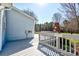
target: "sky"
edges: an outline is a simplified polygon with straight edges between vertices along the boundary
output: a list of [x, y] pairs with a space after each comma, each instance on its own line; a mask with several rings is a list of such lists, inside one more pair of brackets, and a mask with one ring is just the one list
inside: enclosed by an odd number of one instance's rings
[[38, 21], [37, 23], [40, 23], [38, 24], [42, 23], [54, 21], [52, 19], [53, 14], [59, 12], [60, 13], [59, 9], [57, 9], [61, 7], [60, 4], [52, 3], [47, 4], [33, 3], [16, 3], [13, 5], [22, 10], [23, 10], [27, 9], [25, 10], [29, 9], [33, 11], [37, 17]]

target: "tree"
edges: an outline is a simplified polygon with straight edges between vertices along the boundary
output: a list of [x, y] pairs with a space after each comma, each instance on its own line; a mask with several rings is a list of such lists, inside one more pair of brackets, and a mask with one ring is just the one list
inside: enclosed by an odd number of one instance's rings
[[43, 23], [45, 24], [45, 30], [48, 31], [48, 22]]
[[[78, 19], [79, 13], [79, 4], [77, 3], [65, 3], [61, 4], [61, 5], [64, 11], [67, 18], [68, 19], [72, 22], [69, 23], [72, 23], [73, 26], [72, 18], [73, 19], [75, 20], [75, 24], [77, 24], [76, 27], [77, 25], [77, 30], [79, 33], [79, 17]], [[70, 25], [70, 27], [71, 27], [71, 26]], [[73, 30], [74, 30], [74, 29], [73, 28]]]
[[33, 17], [33, 19], [34, 17], [36, 21], [37, 19], [37, 17], [34, 12], [28, 9], [29, 10], [24, 10], [22, 11], [29, 15]]
[[40, 24], [35, 24], [35, 31], [38, 32], [40, 31]]
[[63, 22], [64, 26], [64, 29], [63, 30], [67, 32], [68, 32], [69, 29], [68, 28], [69, 21], [68, 20], [64, 20]]
[[54, 13], [52, 18], [53, 18], [54, 21], [59, 22], [60, 22], [61, 18], [61, 14], [59, 13]]
[[58, 32], [60, 32], [60, 24], [59, 23], [61, 19], [61, 14], [59, 13], [54, 13], [52, 19], [53, 17], [54, 22], [55, 20], [53, 31]]
[[36, 32], [41, 31], [52, 31], [52, 27], [54, 26], [52, 26], [53, 22], [48, 22], [50, 23], [46, 22], [43, 24], [35, 24], [35, 30]]
[[51, 31], [53, 30], [53, 22], [49, 22], [51, 23], [48, 23], [48, 30]]

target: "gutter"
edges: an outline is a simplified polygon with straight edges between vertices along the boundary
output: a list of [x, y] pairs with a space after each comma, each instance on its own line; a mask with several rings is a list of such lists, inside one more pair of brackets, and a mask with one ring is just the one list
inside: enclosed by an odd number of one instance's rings
[[35, 18], [34, 18], [31, 16], [30, 16], [19, 9], [13, 6], [12, 5], [12, 9], [24, 15], [25, 16], [26, 16], [31, 19], [35, 21], [36, 21]]

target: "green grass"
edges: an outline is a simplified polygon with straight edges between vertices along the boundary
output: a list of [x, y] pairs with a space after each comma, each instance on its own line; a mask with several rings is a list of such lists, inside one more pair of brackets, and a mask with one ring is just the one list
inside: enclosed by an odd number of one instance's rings
[[65, 39], [70, 41], [74, 43], [79, 43], [79, 40], [76, 39], [66, 38]]
[[[71, 38], [65, 38], [66, 40], [70, 40], [72, 42], [79, 43], [79, 40]], [[60, 33], [63, 34], [72, 34], [70, 33], [64, 32], [66, 33]], [[74, 34], [79, 34], [79, 33], [71, 33]]]
[[[68, 32], [62, 32], [64, 33], [60, 33], [63, 34], [72, 34]], [[79, 33], [71, 33], [74, 34], [79, 34]]]
[[72, 34], [70, 33], [60, 33], [63, 34]]

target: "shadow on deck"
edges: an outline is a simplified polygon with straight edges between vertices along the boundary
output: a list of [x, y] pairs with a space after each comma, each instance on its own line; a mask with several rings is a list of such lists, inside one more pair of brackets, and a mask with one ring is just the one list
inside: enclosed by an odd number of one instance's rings
[[33, 46], [34, 45], [30, 44], [30, 41], [33, 39], [23, 39], [25, 40], [20, 40], [7, 42], [6, 43], [1, 52], [0, 51], [0, 56], [8, 56], [18, 52], [28, 48]]

